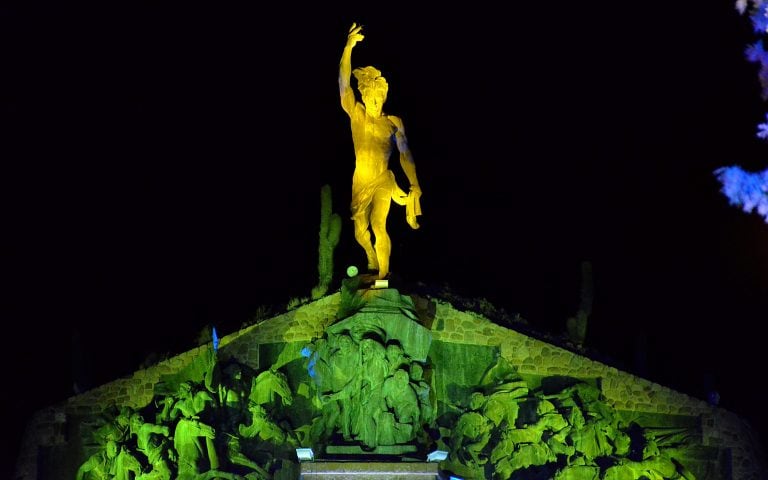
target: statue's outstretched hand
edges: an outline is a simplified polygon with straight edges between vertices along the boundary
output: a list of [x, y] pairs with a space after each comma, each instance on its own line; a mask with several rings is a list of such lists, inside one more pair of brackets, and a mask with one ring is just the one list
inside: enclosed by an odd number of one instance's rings
[[356, 43], [360, 42], [364, 39], [364, 35], [361, 34], [362, 29], [362, 25], [358, 25], [355, 23], [353, 23], [349, 30], [347, 42], [347, 46], [354, 47]]

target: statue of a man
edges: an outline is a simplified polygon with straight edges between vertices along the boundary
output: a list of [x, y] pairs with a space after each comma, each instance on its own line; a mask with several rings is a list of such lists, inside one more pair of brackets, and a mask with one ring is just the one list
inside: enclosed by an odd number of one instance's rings
[[[388, 91], [388, 84], [378, 69], [370, 66], [351, 70], [351, 53], [354, 46], [365, 37], [361, 34], [362, 26], [352, 24], [340, 62], [339, 85], [342, 109], [350, 116], [356, 164], [353, 176], [351, 208], [356, 240], [365, 250], [369, 270], [378, 271], [378, 279], [385, 279], [389, 273], [389, 259], [391, 251], [391, 243], [386, 230], [386, 222], [391, 200], [406, 207], [406, 218], [409, 225], [416, 230], [419, 226], [415, 217], [421, 214], [420, 203], [421, 190], [417, 178], [415, 166], [407, 141], [402, 120], [396, 116], [384, 114], [382, 110]], [[407, 195], [396, 183], [394, 173], [388, 169], [389, 158], [395, 145], [399, 152], [401, 166], [410, 184], [410, 191]], [[356, 76], [362, 103], [357, 101], [350, 83], [352, 73]], [[371, 229], [375, 238], [372, 244], [370, 233]]]

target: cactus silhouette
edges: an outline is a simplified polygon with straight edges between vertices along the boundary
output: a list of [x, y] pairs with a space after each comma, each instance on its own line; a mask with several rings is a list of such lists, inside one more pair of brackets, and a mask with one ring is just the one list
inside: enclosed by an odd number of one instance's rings
[[566, 325], [568, 338], [575, 344], [581, 348], [584, 344], [586, 337], [588, 319], [592, 312], [593, 294], [592, 265], [590, 261], [583, 261], [581, 265], [582, 280], [581, 291], [581, 300], [579, 309], [575, 316], [567, 319]]
[[339, 241], [341, 228], [341, 220], [340, 216], [332, 211], [331, 189], [330, 185], [326, 184], [321, 189], [321, 199], [320, 218], [318, 271], [319, 275], [319, 284], [313, 288], [311, 294], [312, 299], [317, 299], [323, 296], [327, 292], [333, 276], [333, 252]]

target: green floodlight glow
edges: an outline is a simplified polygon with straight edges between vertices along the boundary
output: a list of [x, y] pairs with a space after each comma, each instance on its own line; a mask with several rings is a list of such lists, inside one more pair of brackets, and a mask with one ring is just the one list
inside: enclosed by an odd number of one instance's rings
[[347, 276], [351, 278], [357, 275], [358, 273], [359, 272], [357, 267], [353, 265], [352, 265], [348, 267], [346, 271]]

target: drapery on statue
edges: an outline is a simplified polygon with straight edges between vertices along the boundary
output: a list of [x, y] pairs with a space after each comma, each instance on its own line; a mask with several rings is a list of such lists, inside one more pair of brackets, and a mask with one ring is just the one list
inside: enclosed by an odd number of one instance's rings
[[[421, 192], [416, 173], [415, 164], [408, 146], [402, 120], [396, 116], [384, 114], [382, 110], [387, 95], [388, 85], [378, 69], [370, 66], [351, 70], [351, 53], [354, 46], [363, 39], [362, 26], [352, 23], [340, 62], [339, 85], [342, 109], [350, 116], [356, 164], [353, 176], [351, 208], [356, 240], [365, 250], [369, 270], [378, 271], [378, 279], [385, 279], [389, 273], [389, 259], [391, 251], [391, 243], [386, 230], [386, 222], [391, 200], [406, 207], [406, 220], [413, 229], [419, 228], [416, 217], [421, 214], [420, 201]], [[393, 172], [387, 168], [394, 145], [398, 148], [402, 168], [410, 184], [410, 190], [407, 195], [397, 184]], [[356, 77], [362, 102], [357, 102], [350, 82], [352, 73]], [[376, 239], [372, 244], [370, 230]]]

